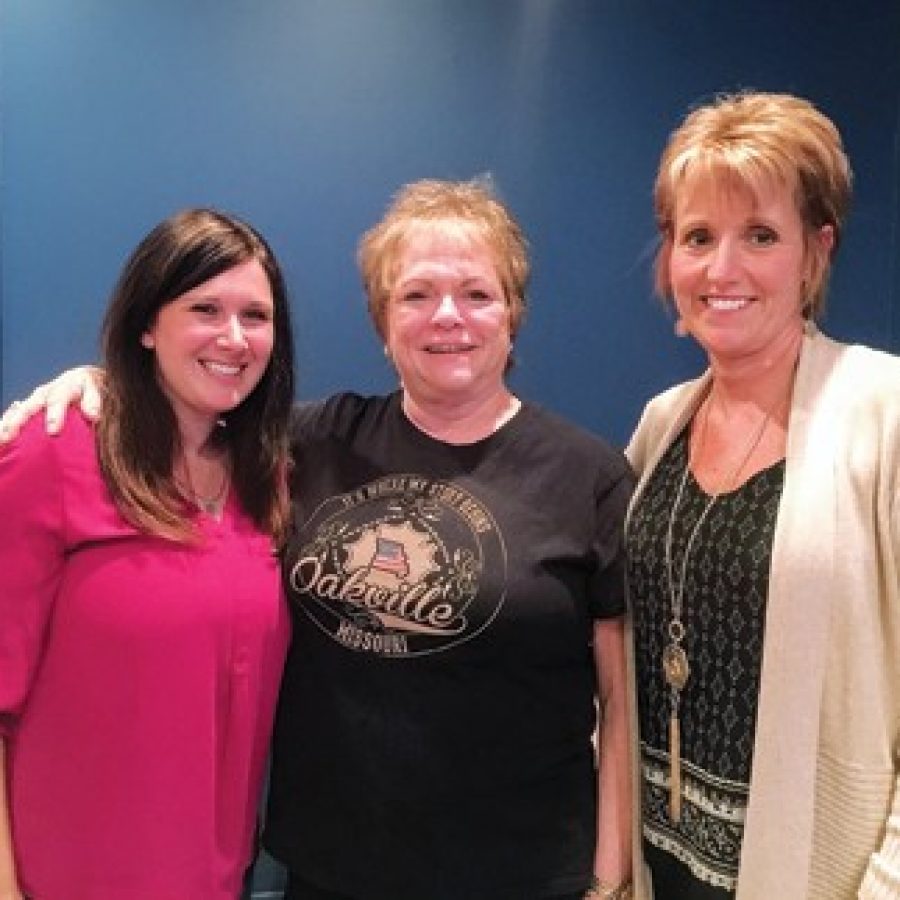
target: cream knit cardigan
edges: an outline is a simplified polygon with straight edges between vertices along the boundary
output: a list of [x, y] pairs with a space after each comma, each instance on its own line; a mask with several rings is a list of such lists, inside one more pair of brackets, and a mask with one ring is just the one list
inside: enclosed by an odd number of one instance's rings
[[[756, 739], [737, 894], [739, 900], [886, 900], [900, 897], [900, 544], [900, 358], [862, 347], [837, 344], [809, 326], [803, 342], [790, 410], [784, 485], [775, 531], [770, 574]], [[626, 452], [639, 479], [632, 506], [664, 452], [687, 423], [710, 387], [709, 372], [699, 379], [671, 389], [650, 401]], [[653, 896], [640, 857], [640, 824], [635, 822], [635, 897], [645, 900]], [[637, 737], [633, 741], [635, 797], [640, 797]], [[628, 616], [629, 677], [634, 688], [633, 647]], [[632, 709], [632, 728], [636, 737], [636, 710]]]

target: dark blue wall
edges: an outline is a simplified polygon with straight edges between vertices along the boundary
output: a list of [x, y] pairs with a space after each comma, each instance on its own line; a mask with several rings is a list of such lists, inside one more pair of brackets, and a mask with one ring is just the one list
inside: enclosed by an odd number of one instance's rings
[[648, 196], [657, 158], [667, 134], [690, 104], [720, 90], [747, 86], [799, 92], [812, 98], [841, 124], [857, 173], [857, 200], [833, 289], [827, 328], [847, 338], [900, 350], [898, 130], [900, 119], [900, 5], [894, 0], [853, 4], [758, 2], [748, 4], [567, 0], [11, 0], [3, 7], [2, 88], [2, 398], [4, 403], [60, 366], [95, 356], [97, 326], [110, 287], [126, 253], [151, 225], [180, 206], [212, 203], [248, 217], [268, 235], [285, 263], [294, 297], [303, 395], [312, 396], [345, 387], [378, 390], [394, 383], [364, 313], [353, 261], [355, 242], [402, 182], [424, 176], [463, 177], [489, 171], [531, 236], [535, 266], [532, 310], [518, 346], [517, 389], [622, 442], [647, 396], [700, 365], [698, 354], [672, 336], [669, 322], [650, 292], [649, 262], [655, 238]]
[[268, 235], [285, 264], [294, 299], [303, 395], [314, 396], [345, 387], [379, 391], [394, 384], [364, 312], [353, 261], [355, 244], [401, 182], [426, 176], [462, 178], [490, 171], [532, 239], [535, 272], [529, 320], [519, 342], [516, 387], [527, 395], [623, 442], [648, 396], [700, 367], [700, 355], [672, 335], [670, 322], [651, 293], [649, 268], [655, 237], [648, 194], [665, 137], [689, 105], [720, 90], [748, 86], [806, 94], [840, 123], [857, 173], [857, 200], [833, 285], [827, 328], [842, 337], [900, 351], [900, 4], [894, 0], [855, 3], [589, 0], [9, 0], [2, 6], [0, 210], [2, 280], [0, 398], [5, 403], [63, 365], [94, 358], [101, 310], [119, 267], [134, 243], [157, 221], [183, 205], [217, 205], [249, 218]]

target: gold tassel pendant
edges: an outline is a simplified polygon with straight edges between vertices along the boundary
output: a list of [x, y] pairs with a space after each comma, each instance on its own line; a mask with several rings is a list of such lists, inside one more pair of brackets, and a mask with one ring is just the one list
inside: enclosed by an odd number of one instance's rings
[[670, 770], [670, 786], [669, 809], [670, 819], [675, 823], [680, 822], [681, 812], [682, 791], [681, 776], [681, 749], [680, 722], [677, 710], [673, 710], [670, 717], [669, 730]]

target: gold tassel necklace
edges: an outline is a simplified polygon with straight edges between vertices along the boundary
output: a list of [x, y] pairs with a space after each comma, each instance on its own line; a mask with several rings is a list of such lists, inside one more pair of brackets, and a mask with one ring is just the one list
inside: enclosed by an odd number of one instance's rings
[[681, 561], [677, 585], [673, 573], [673, 529], [693, 460], [704, 444], [712, 399], [710, 394], [706, 401], [702, 425], [696, 445], [697, 454], [688, 451], [686, 463], [671, 510], [664, 544], [665, 564], [671, 604], [671, 614], [667, 628], [668, 641], [662, 652], [662, 670], [669, 689], [670, 708], [669, 727], [670, 780], [669, 815], [674, 823], [680, 822], [682, 795], [680, 703], [682, 694], [690, 675], [690, 663], [684, 646], [685, 630], [683, 619], [683, 604], [689, 556], [700, 529], [720, 496], [737, 478], [759, 445], [776, 408], [770, 408], [749, 442], [746, 450], [734, 468], [725, 474], [702, 510], [687, 539]]

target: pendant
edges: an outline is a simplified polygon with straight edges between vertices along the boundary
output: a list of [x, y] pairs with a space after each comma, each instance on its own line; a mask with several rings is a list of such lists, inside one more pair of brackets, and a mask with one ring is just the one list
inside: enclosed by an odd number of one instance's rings
[[680, 721], [677, 711], [673, 710], [670, 717], [669, 732], [670, 776], [669, 811], [670, 820], [674, 823], [678, 823], [681, 817], [682, 795], [681, 770], [681, 748]]
[[679, 692], [683, 690], [688, 680], [690, 673], [690, 668], [687, 655], [681, 645], [673, 642], [666, 645], [663, 651], [662, 660], [662, 666], [665, 679], [670, 688]]

